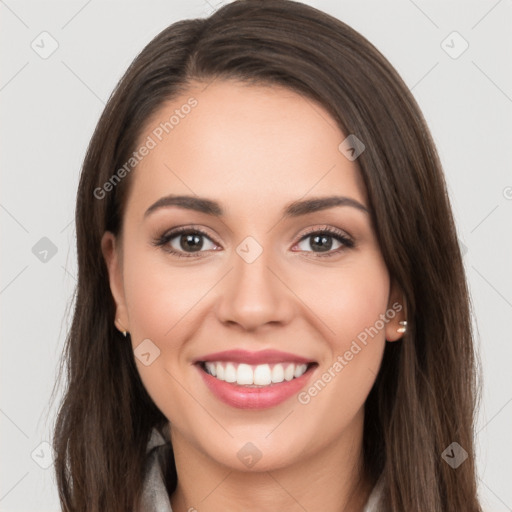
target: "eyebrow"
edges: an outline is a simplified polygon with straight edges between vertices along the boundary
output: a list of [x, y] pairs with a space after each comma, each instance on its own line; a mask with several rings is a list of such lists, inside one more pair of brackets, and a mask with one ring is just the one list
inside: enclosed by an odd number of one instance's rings
[[[362, 204], [355, 199], [343, 196], [328, 196], [303, 200], [294, 201], [285, 206], [283, 213], [283, 217], [297, 217], [335, 207], [344, 206], [352, 207], [369, 214], [369, 210]], [[158, 200], [147, 209], [144, 215], [144, 219], [157, 210], [173, 206], [179, 207], [218, 217], [223, 217], [225, 212], [218, 202], [209, 199], [196, 196], [180, 195], [173, 195], [171, 194]]]

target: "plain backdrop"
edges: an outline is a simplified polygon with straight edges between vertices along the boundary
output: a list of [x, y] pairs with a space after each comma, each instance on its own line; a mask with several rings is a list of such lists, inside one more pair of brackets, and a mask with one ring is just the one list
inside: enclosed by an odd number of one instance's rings
[[[1, 307], [0, 419], [0, 511], [58, 511], [59, 505], [52, 468], [51, 433], [55, 411], [48, 406], [60, 355], [70, 319], [67, 314], [76, 280], [74, 204], [80, 168], [92, 131], [113, 88], [136, 54], [158, 33], [176, 20], [208, 16], [222, 1], [142, 1], [68, 0], [59, 2], [0, 0], [0, 28], [1, 174], [0, 221], [2, 230], [0, 291]], [[511, 359], [512, 267], [511, 215], [512, 211], [512, 69], [512, 0], [474, 1], [327, 1], [305, 2], [332, 14], [362, 33], [390, 60], [414, 94], [428, 122], [444, 166], [472, 296], [484, 382], [477, 432], [479, 490], [486, 511], [503, 512], [512, 510], [512, 384]]]

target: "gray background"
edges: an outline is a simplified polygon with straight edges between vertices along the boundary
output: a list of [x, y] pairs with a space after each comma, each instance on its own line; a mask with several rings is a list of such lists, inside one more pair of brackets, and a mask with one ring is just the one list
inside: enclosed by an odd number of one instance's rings
[[[207, 16], [221, 1], [111, 1], [91, 0], [55, 2], [0, 0], [0, 41], [2, 72], [0, 79], [1, 123], [1, 182], [0, 207], [2, 272], [0, 279], [1, 314], [0, 411], [0, 511], [59, 511], [49, 446], [55, 407], [49, 409], [49, 400], [66, 331], [70, 323], [68, 309], [76, 277], [73, 214], [79, 171], [88, 141], [109, 94], [133, 58], [157, 33], [178, 19]], [[412, 90], [430, 126], [444, 166], [473, 300], [484, 382], [477, 432], [479, 487], [485, 511], [512, 511], [512, 465], [510, 433], [512, 429], [512, 388], [510, 324], [512, 304], [511, 269], [512, 254], [511, 219], [512, 203], [511, 140], [512, 88], [512, 0], [474, 1], [330, 1], [305, 2], [332, 14], [358, 30], [385, 54]], [[453, 58], [463, 47], [463, 41], [452, 35], [442, 43], [455, 30], [470, 44], [465, 53]], [[44, 59], [40, 54], [51, 49], [52, 39], [59, 45], [55, 52]], [[52, 36], [39, 36], [45, 30]]]

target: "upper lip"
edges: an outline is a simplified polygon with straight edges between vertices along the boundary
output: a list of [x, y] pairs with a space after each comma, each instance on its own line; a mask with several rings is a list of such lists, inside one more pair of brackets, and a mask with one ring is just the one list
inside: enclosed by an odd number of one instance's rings
[[286, 362], [301, 364], [306, 364], [314, 362], [310, 359], [305, 358], [294, 354], [270, 349], [253, 352], [240, 349], [236, 349], [234, 350], [229, 350], [208, 354], [195, 359], [194, 363], [213, 361], [220, 361], [244, 363], [253, 365], [264, 364], [270, 364]]

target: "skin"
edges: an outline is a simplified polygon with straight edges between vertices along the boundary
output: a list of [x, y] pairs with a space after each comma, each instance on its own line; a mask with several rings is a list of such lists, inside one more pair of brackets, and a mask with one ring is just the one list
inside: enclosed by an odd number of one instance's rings
[[[172, 511], [182, 512], [194, 507], [200, 511], [253, 510], [279, 511], [290, 510], [360, 511], [372, 488], [361, 473], [364, 404], [381, 364], [385, 343], [401, 338], [398, 321], [405, 319], [403, 309], [307, 404], [299, 403], [296, 395], [276, 407], [260, 410], [242, 410], [222, 403], [208, 390], [192, 360], [204, 354], [235, 348], [257, 351], [272, 348], [304, 356], [319, 363], [307, 386], [313, 383], [347, 351], [360, 332], [371, 326], [395, 303], [402, 303], [402, 291], [391, 281], [368, 213], [349, 206], [339, 206], [294, 218], [283, 218], [282, 209], [292, 201], [336, 194], [351, 197], [370, 209], [356, 161], [349, 161], [337, 148], [345, 136], [324, 108], [288, 89], [217, 80], [209, 85], [194, 83], [186, 95], [162, 106], [144, 127], [141, 142], [192, 95], [199, 104], [135, 167], [124, 214], [121, 239], [106, 231], [101, 246], [109, 271], [110, 287], [117, 306], [116, 326], [129, 331], [134, 350], [143, 340], [150, 339], [161, 353], [148, 367], [136, 358], [137, 367], [147, 391], [169, 421], [178, 474], [178, 488], [171, 498]], [[193, 225], [205, 231], [203, 247], [180, 259], [151, 242], [175, 227]], [[144, 212], [160, 198], [171, 193], [205, 197], [219, 202], [225, 211], [223, 218], [173, 206], [156, 210], [144, 219]], [[325, 258], [306, 229], [335, 227], [356, 243], [352, 249], [331, 237], [333, 256]], [[256, 239], [264, 252], [249, 264], [235, 250], [248, 235]], [[263, 457], [249, 469], [236, 455], [248, 441], [257, 446]], [[174, 249], [188, 254], [179, 234], [171, 241]]]

